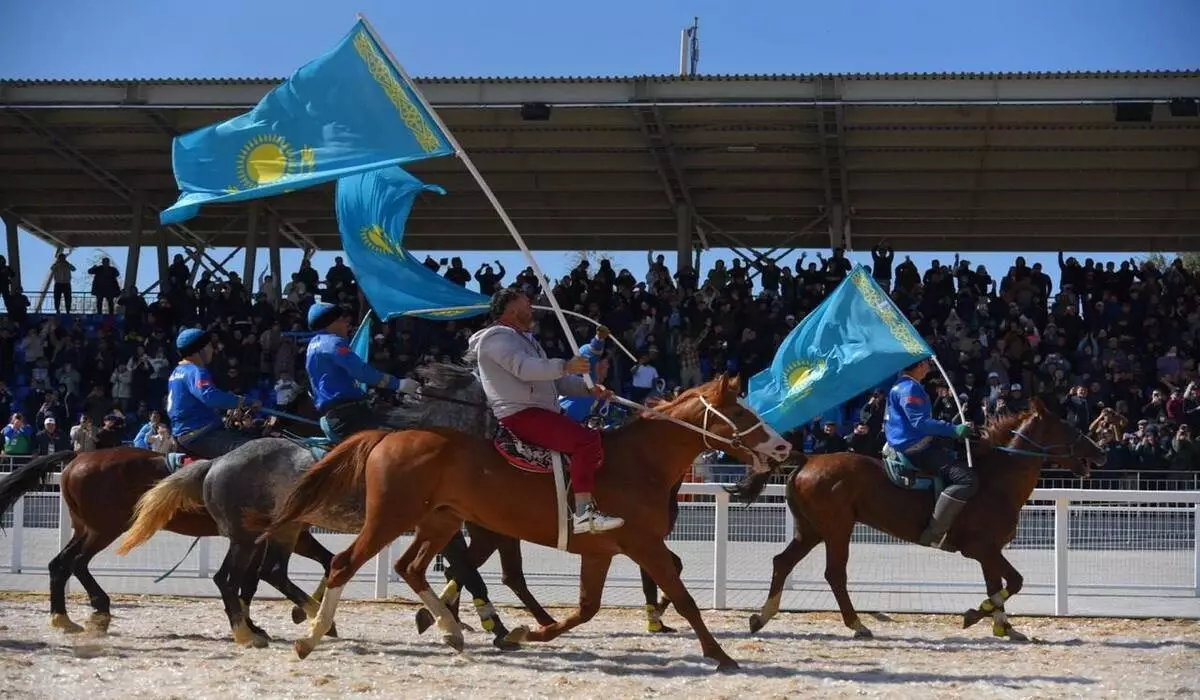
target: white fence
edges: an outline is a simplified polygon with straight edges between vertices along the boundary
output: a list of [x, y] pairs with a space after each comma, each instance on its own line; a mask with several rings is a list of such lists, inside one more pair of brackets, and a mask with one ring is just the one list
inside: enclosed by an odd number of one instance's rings
[[[1017, 534], [1005, 553], [1026, 578], [1026, 595], [1040, 596], [1043, 604], [1030, 611], [1059, 615], [1080, 614], [1160, 615], [1200, 617], [1200, 491], [1105, 491], [1074, 489], [1037, 489], [1022, 512]], [[684, 580], [695, 593], [707, 590], [713, 608], [757, 607], [770, 581], [772, 559], [792, 537], [792, 521], [782, 500], [783, 485], [771, 484], [758, 504], [748, 507], [733, 504], [719, 483], [688, 483], [681, 490], [680, 517], [669, 545], [684, 560]], [[961, 557], [911, 545], [861, 525], [854, 532], [850, 566], [851, 594], [864, 609], [922, 612], [961, 611], [964, 599], [975, 603], [984, 589], [978, 565]], [[107, 552], [97, 557], [91, 568], [113, 592], [214, 593], [206, 579], [215, 571], [227, 545], [221, 538], [205, 538], [172, 577], [172, 590], [149, 587], [147, 581], [181, 560], [192, 540], [169, 533], [162, 533], [125, 559]], [[25, 576], [0, 578], [0, 587], [42, 588], [46, 564], [70, 537], [66, 507], [54, 490], [27, 494], [3, 520], [10, 546], [0, 546], [0, 569]], [[526, 579], [543, 602], [575, 602], [579, 564], [573, 555], [525, 544]], [[797, 568], [785, 594], [785, 608], [831, 608], [823, 576], [824, 558], [820, 546]], [[397, 579], [390, 566], [409, 540], [403, 536], [350, 584], [359, 596], [387, 597]], [[640, 602], [637, 568], [620, 557], [609, 576], [609, 602]], [[296, 580], [316, 580], [320, 571], [305, 559], [293, 558], [291, 568]], [[322, 533], [318, 537], [335, 552], [347, 545], [351, 536]], [[499, 580], [495, 558], [482, 571], [490, 584]]]

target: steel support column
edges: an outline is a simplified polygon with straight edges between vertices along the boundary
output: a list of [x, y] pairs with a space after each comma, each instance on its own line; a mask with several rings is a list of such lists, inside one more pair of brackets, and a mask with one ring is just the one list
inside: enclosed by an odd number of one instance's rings
[[14, 216], [5, 216], [3, 219], [6, 231], [7, 249], [7, 261], [12, 273], [13, 290], [22, 289], [21, 282], [21, 273], [18, 219]]
[[281, 300], [282, 280], [281, 247], [281, 223], [279, 215], [272, 211], [268, 220], [268, 242], [269, 248], [270, 270], [272, 281], [270, 290], [266, 290], [275, 304]]
[[261, 207], [257, 201], [249, 205], [249, 219], [245, 249], [245, 254], [243, 278], [243, 283], [248, 290], [252, 290], [255, 279], [255, 274], [258, 238], [260, 226], [259, 222]]
[[125, 267], [125, 290], [137, 290], [138, 271], [140, 260], [140, 251], [142, 243], [143, 223], [143, 199], [140, 195], [135, 197], [132, 203], [132, 218], [129, 243]]
[[[159, 285], [166, 291], [175, 291], [167, 288], [169, 277], [169, 242], [171, 235], [167, 227], [159, 225], [157, 229], [156, 244], [156, 251]], [[153, 288], [147, 288], [147, 292]]]
[[691, 214], [691, 210], [687, 203], [682, 201], [677, 201], [675, 205], [677, 225], [677, 257], [676, 270], [681, 271], [692, 268], [692, 257], [693, 243], [692, 234], [694, 227]]

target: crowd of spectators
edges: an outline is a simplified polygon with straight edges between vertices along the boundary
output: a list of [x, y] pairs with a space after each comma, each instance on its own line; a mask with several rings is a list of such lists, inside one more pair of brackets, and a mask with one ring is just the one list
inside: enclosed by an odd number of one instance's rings
[[[1200, 389], [1195, 382], [1200, 323], [1200, 294], [1190, 273], [1179, 260], [1163, 267], [1133, 260], [1103, 264], [1059, 255], [1059, 288], [1039, 264], [1029, 266], [1021, 256], [1001, 275], [959, 258], [920, 269], [907, 255], [898, 264], [890, 247], [873, 249], [871, 273], [935, 350], [953, 379], [971, 421], [978, 423], [1026, 408], [1030, 396], [1038, 395], [1109, 451], [1108, 469], [1164, 471], [1200, 470], [1200, 450], [1193, 438], [1200, 426]], [[315, 299], [338, 303], [358, 314], [365, 308], [352, 271], [339, 257], [323, 278], [306, 259], [274, 299], [272, 279], [260, 278], [257, 293], [234, 273], [221, 281], [206, 273], [195, 280], [182, 256], [175, 256], [160, 296], [149, 299], [120, 285], [119, 271], [106, 260], [90, 268], [92, 293], [104, 314], [70, 315], [71, 263], [61, 255], [53, 265], [56, 315], [30, 315], [29, 302], [0, 257], [0, 289], [8, 311], [0, 320], [0, 400], [15, 413], [4, 431], [6, 453], [21, 454], [72, 445], [78, 450], [130, 441], [166, 451], [172, 447], [160, 414], [170, 371], [178, 360], [171, 341], [181, 326], [204, 326], [217, 337], [213, 373], [222, 388], [285, 407], [303, 393], [304, 312]], [[639, 359], [630, 363], [614, 352], [609, 384], [636, 399], [695, 385], [723, 370], [749, 376], [767, 366], [781, 340], [849, 273], [852, 264], [841, 249], [786, 265], [719, 261], [702, 277], [690, 268], [671, 272], [662, 256], [649, 253], [642, 277], [602, 260], [595, 266], [583, 260], [555, 285], [561, 305], [604, 323]], [[409, 376], [422, 362], [457, 360], [484, 318], [447, 322], [407, 318], [378, 326], [371, 345], [371, 363], [398, 376]], [[876, 454], [881, 446], [882, 387], [818, 419], [791, 437], [811, 452], [852, 450]], [[460, 258], [424, 261], [451, 282], [488, 294], [511, 283], [536, 296], [542, 291], [531, 269], [512, 277], [497, 260], [470, 271]], [[541, 323], [538, 332], [550, 356], [568, 357], [570, 349], [556, 323]], [[957, 418], [956, 403], [941, 379], [933, 379], [936, 415]], [[594, 329], [582, 322], [572, 328], [583, 341]]]

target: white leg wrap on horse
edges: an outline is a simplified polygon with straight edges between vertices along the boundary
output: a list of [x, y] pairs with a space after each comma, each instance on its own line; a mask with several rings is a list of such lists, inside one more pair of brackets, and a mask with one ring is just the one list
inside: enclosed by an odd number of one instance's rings
[[489, 602], [483, 602], [476, 600], [475, 603], [476, 609], [480, 619], [486, 621], [496, 616], [496, 611], [493, 605]]
[[310, 641], [315, 645], [332, 627], [337, 606], [344, 587], [327, 588], [315, 618], [312, 622], [310, 630]]
[[770, 597], [765, 603], [760, 614], [761, 618], [765, 622], [773, 618], [780, 611], [781, 595], [782, 594]]
[[447, 632], [453, 632], [457, 630], [458, 626], [452, 615], [439, 598], [428, 589], [419, 593], [420, 598], [430, 612], [434, 617], [440, 629]]
[[1010, 597], [1006, 589], [1003, 589], [988, 597], [995, 606], [999, 608], [1003, 607], [1006, 601]]

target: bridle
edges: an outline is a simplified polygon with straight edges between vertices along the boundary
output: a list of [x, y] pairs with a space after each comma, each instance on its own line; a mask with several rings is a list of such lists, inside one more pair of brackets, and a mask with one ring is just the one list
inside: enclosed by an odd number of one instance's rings
[[[1068, 443], [1043, 444], [1028, 435], [1025, 427], [1032, 418], [1030, 418], [1017, 428], [1010, 431], [1014, 442], [1021, 440], [1035, 448], [1034, 451], [1015, 447], [1010, 444], [997, 446], [993, 448], [1011, 455], [1038, 457], [1048, 462], [1058, 459], [1078, 459], [1082, 457], [1076, 453], [1076, 448], [1086, 441], [1098, 449], [1094, 442], [1080, 431], [1076, 430], [1076, 434], [1074, 440]], [[1065, 448], [1066, 453], [1054, 451]]]

